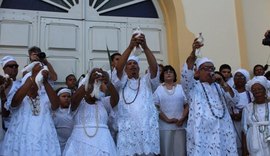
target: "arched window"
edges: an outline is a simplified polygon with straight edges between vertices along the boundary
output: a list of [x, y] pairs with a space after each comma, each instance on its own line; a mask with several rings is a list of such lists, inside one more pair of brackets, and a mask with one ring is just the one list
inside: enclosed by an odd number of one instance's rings
[[14, 9], [31, 10], [43, 11], [60, 12], [68, 12], [76, 5], [78, 5], [85, 2], [89, 4], [88, 6], [92, 9], [96, 11], [98, 15], [103, 16], [114, 16], [129, 17], [152, 18], [158, 18], [158, 15], [152, 0], [91, 0], [87, 1], [83, 0], [3, 0], [1, 7], [2, 8]]

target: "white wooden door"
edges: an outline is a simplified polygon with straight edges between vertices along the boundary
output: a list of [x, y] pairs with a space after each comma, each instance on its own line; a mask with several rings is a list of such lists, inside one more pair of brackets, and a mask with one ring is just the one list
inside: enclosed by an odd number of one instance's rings
[[[38, 19], [35, 15], [27, 14], [22, 14], [14, 12], [10, 13], [6, 13], [4, 14], [0, 12], [0, 58], [2, 58], [7, 55], [11, 55], [14, 56], [17, 62], [20, 66], [19, 67], [19, 71], [26, 65], [28, 64], [28, 48], [32, 45], [37, 44], [38, 22], [37, 18]], [[22, 78], [22, 73], [18, 72], [18, 78]], [[0, 74], [4, 73], [3, 72], [1, 67], [0, 70]]]
[[41, 18], [40, 35], [40, 47], [47, 55], [48, 59], [53, 65], [58, 75], [58, 82], [65, 82], [65, 77], [70, 74], [74, 74], [78, 76], [84, 72], [83, 65], [86, 63], [84, 62], [85, 54], [83, 48], [84, 41], [83, 38], [83, 32], [84, 32], [83, 28], [82, 21], [78, 20], [57, 19], [51, 18]]
[[[139, 27], [145, 35], [147, 44], [150, 49], [156, 58], [157, 62], [162, 64], [166, 64], [167, 62], [166, 46], [164, 38], [165, 38], [165, 30], [163, 26], [158, 24], [150, 24], [152, 23], [147, 24], [143, 24], [143, 22], [134, 21], [130, 21], [128, 26], [127, 29], [127, 39], [130, 39], [134, 31]], [[144, 74], [148, 67], [148, 63], [146, 58], [144, 54], [143, 53], [139, 56], [140, 60], [140, 74]]]
[[85, 61], [86, 62], [85, 67], [87, 69], [95, 67], [101, 67], [106, 70], [110, 69], [107, 50], [107, 46], [110, 53], [111, 54], [118, 52], [122, 53], [125, 49], [127, 40], [126, 39], [126, 23], [118, 23], [98, 22], [86, 21], [85, 26], [85, 50], [86, 54]]

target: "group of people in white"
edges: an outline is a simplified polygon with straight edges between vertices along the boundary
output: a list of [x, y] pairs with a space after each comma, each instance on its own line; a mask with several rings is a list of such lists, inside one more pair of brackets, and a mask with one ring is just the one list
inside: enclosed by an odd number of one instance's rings
[[[153, 54], [147, 45], [144, 34], [133, 34], [129, 45], [123, 53], [115, 55], [112, 59], [113, 70], [107, 72], [100, 68], [92, 68], [80, 82], [76, 91], [64, 86], [55, 91], [52, 86], [57, 79], [57, 75], [52, 66], [45, 58], [40, 58], [40, 50], [37, 46], [29, 49], [30, 64], [25, 67], [22, 79], [17, 81], [18, 65], [14, 57], [10, 56], [3, 57], [1, 63], [5, 74], [1, 76], [1, 112], [3, 123], [0, 134], [0, 156], [27, 155], [50, 156], [57, 155], [72, 156], [76, 155], [81, 156], [85, 155], [102, 156], [135, 156], [140, 155], [183, 156], [187, 155], [194, 156], [235, 156], [239, 155], [266, 156], [270, 155], [270, 139], [269, 102], [268, 95], [270, 87], [269, 82], [264, 76], [254, 76], [250, 81], [250, 73], [244, 69], [237, 69], [231, 78], [232, 83], [222, 75], [222, 72], [216, 72], [213, 61], [204, 57], [197, 58], [196, 50], [203, 46], [196, 38], [192, 45], [192, 51], [181, 71], [181, 83], [177, 83], [177, 75], [175, 70], [171, 65], [159, 66]], [[134, 48], [138, 47], [142, 48], [147, 60], [149, 67], [145, 75], [140, 76], [139, 58], [133, 54]]]

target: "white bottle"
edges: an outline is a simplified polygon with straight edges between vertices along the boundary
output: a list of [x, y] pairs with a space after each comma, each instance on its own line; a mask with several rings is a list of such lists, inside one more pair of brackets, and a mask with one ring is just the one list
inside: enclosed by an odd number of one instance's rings
[[[199, 33], [198, 37], [196, 38], [198, 38], [197, 41], [200, 42], [201, 45], [205, 44], [204, 43], [204, 39], [202, 35], [202, 33]], [[195, 55], [198, 57], [202, 57], [201, 50], [201, 48], [197, 49], [196, 48]]]
[[[142, 53], [143, 50], [142, 49], [141, 45], [139, 45], [135, 47], [133, 51], [133, 55], [138, 56]], [[137, 27], [135, 31], [134, 30], [133, 34], [137, 34], [136, 37], [136, 38], [140, 36], [142, 33], [143, 35], [143, 33], [140, 28], [141, 27]]]

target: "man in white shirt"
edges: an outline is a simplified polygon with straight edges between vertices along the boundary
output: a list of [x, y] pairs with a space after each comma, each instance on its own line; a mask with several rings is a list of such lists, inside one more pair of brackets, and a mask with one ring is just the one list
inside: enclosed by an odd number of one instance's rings
[[[120, 99], [118, 105], [117, 117], [118, 121], [118, 130], [117, 147], [119, 156], [149, 155], [159, 154], [160, 150], [159, 143], [158, 114], [154, 104], [153, 97], [153, 92], [152, 88], [156, 88], [159, 84], [159, 78], [158, 65], [154, 56], [150, 49], [147, 47], [145, 36], [142, 34], [138, 36], [134, 34], [131, 39], [130, 43], [128, 47], [122, 55], [116, 67], [116, 72], [112, 72], [112, 80], [119, 92]], [[140, 45], [143, 49], [145, 54], [149, 65], [149, 71], [146, 75], [142, 76], [139, 75], [139, 58], [131, 54], [135, 47]]]
[[[182, 76], [181, 83], [188, 100], [189, 106], [189, 114], [187, 126], [187, 155], [192, 156], [207, 156], [205, 155], [222, 156], [228, 155], [233, 156], [237, 156], [236, 138], [231, 118], [227, 108], [228, 101], [232, 104], [236, 104], [239, 99], [238, 93], [234, 90], [222, 79], [221, 75], [214, 74], [215, 68], [213, 62], [207, 58], [197, 58], [195, 55], [195, 51], [202, 46], [195, 38], [193, 45], [193, 49], [184, 66], [181, 74]], [[194, 79], [194, 68], [195, 70], [197, 80]], [[196, 68], [194, 67], [196, 62]]]

